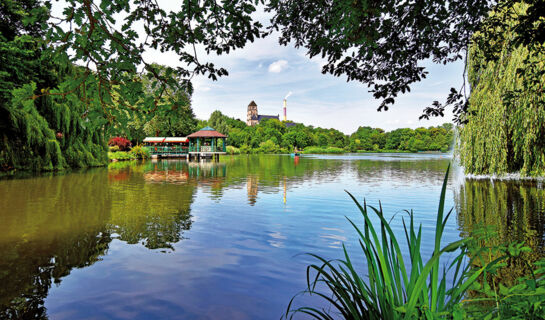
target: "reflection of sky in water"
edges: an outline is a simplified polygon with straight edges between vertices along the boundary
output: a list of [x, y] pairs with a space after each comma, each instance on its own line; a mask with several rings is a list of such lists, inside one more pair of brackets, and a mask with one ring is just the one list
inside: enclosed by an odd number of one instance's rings
[[[341, 258], [343, 242], [352, 254], [360, 252], [355, 233], [345, 217], [361, 224], [361, 215], [345, 191], [349, 191], [358, 199], [378, 208], [380, 199], [387, 219], [392, 219], [392, 229], [404, 238], [401, 219], [407, 216], [404, 209], [413, 209], [418, 223], [422, 223], [424, 255], [431, 256], [439, 192], [448, 160], [437, 155], [406, 155], [360, 154], [344, 156], [301, 157], [296, 165], [289, 156], [227, 157], [221, 165], [189, 165], [183, 161], [160, 162], [129, 167], [94, 171], [97, 187], [84, 193], [110, 199], [87, 212], [83, 209], [83, 220], [66, 220], [64, 232], [77, 234], [86, 228], [69, 228], [78, 221], [84, 221], [95, 212], [103, 210], [99, 220], [92, 222], [97, 228], [112, 233], [108, 247], [96, 262], [82, 268], [72, 267], [69, 274], [62, 277], [60, 285], [51, 287], [45, 303], [50, 317], [58, 319], [87, 318], [143, 319], [150, 318], [212, 319], [262, 319], [279, 318], [291, 297], [305, 287], [306, 266], [315, 260], [302, 253], [311, 252], [330, 258]], [[446, 226], [443, 243], [458, 239], [461, 234], [454, 214]], [[22, 211], [52, 205], [44, 200], [48, 191]], [[447, 194], [446, 209], [454, 207], [452, 188]], [[21, 180], [8, 189], [1, 189], [4, 180], [0, 182], [0, 191], [13, 192]], [[14, 238], [28, 230], [20, 223]], [[80, 201], [82, 205], [97, 203], [97, 199]], [[65, 240], [64, 246], [73, 246], [73, 240]], [[358, 268], [363, 270], [362, 259], [357, 258]], [[67, 195], [81, 196], [66, 188]], [[69, 208], [59, 207], [68, 216]]]

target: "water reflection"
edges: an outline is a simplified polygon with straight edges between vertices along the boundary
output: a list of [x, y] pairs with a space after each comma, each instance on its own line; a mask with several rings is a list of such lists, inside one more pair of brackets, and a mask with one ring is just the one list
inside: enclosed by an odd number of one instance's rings
[[[56, 176], [0, 181], [0, 318], [60, 318], [64, 312], [74, 318], [136, 318], [140, 317], [269, 319], [279, 317], [292, 295], [304, 288], [305, 266], [311, 261], [299, 253], [312, 252], [331, 258], [340, 257], [340, 245], [345, 242], [349, 251], [358, 251], [352, 230], [343, 216], [359, 219], [359, 214], [345, 193], [344, 188], [374, 205], [381, 199], [389, 218], [404, 209], [415, 209], [417, 221], [423, 223], [424, 243], [433, 243], [432, 239], [438, 195], [448, 160], [431, 156], [356, 155], [316, 157], [262, 156], [225, 157], [221, 163], [189, 163], [184, 160], [112, 163], [109, 167]], [[479, 224], [498, 224], [500, 237], [494, 241], [524, 240], [539, 252], [543, 252], [545, 192], [536, 182], [512, 183], [467, 180], [462, 186], [452, 185], [446, 207], [455, 206], [458, 222], [451, 219], [445, 231], [445, 242], [467, 235]], [[395, 218], [393, 228], [402, 235], [401, 219]], [[424, 254], [432, 254], [431, 246], [424, 248]]]
[[2, 318], [16, 318], [45, 317], [44, 300], [52, 283], [60, 283], [62, 278], [68, 276], [72, 268], [81, 268], [92, 265], [106, 253], [111, 240], [116, 238], [130, 244], [139, 243], [150, 249], [173, 249], [171, 245], [183, 239], [183, 232], [191, 227], [190, 205], [193, 200], [195, 186], [190, 184], [173, 188], [168, 185], [158, 185], [139, 183], [145, 176], [145, 167], [133, 164], [133, 166], [111, 168], [108, 172], [103, 169], [57, 176], [3, 181], [0, 185], [0, 219], [0, 281], [2, 285], [0, 291], [0, 314]]
[[19, 180], [1, 181], [0, 186], [0, 222], [0, 284], [0, 318], [12, 318], [19, 319], [42, 318], [46, 316], [44, 301], [52, 284], [57, 284], [75, 268], [81, 268], [94, 264], [107, 250], [111, 238], [106, 225], [111, 216], [112, 199], [104, 186], [108, 184], [107, 176], [98, 172], [85, 174], [76, 174]]
[[[459, 224], [464, 238], [475, 232], [481, 233], [485, 231], [489, 233], [483, 241], [483, 246], [495, 246], [518, 242], [523, 242], [532, 249], [532, 253], [525, 253], [523, 257], [532, 263], [545, 255], [545, 190], [541, 182], [533, 181], [498, 181], [466, 179], [464, 183], [455, 192], [455, 201]], [[526, 267], [517, 263], [509, 263], [506, 268], [500, 270], [499, 278], [504, 284], [513, 285], [516, 279], [526, 271]]]

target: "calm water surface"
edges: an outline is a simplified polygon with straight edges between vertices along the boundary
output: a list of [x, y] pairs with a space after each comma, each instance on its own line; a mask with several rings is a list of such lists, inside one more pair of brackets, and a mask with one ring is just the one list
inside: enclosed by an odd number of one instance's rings
[[[306, 156], [295, 159], [288, 156], [248, 156], [226, 157], [219, 163], [188, 163], [184, 161], [166, 161], [138, 163], [115, 163], [108, 167], [57, 175], [0, 181], [0, 318], [103, 319], [278, 319], [292, 296], [305, 287], [306, 266], [314, 260], [300, 253], [311, 252], [330, 258], [339, 258], [343, 241], [353, 254], [357, 253], [355, 235], [344, 216], [357, 220], [360, 216], [344, 189], [375, 206], [380, 199], [388, 218], [393, 217], [393, 229], [402, 234], [403, 209], [413, 209], [424, 233], [425, 254], [431, 255], [439, 190], [450, 158], [439, 155], [370, 154], [368, 155]], [[536, 182], [500, 182], [461, 180], [454, 177], [449, 185], [446, 206], [456, 210], [445, 229], [444, 242], [466, 237], [476, 226], [498, 224], [498, 241], [527, 241], [540, 255], [544, 244], [545, 200], [543, 186]]]

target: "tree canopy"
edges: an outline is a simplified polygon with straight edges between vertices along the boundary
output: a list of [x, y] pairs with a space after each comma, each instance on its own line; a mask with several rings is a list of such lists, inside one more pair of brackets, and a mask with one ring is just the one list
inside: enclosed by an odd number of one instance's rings
[[[183, 1], [176, 10], [166, 11], [154, 0], [106, 0], [98, 2], [90, 0], [68, 0], [61, 16], [51, 18], [48, 22], [47, 40], [52, 51], [64, 59], [84, 62], [85, 67], [95, 69], [99, 87], [108, 91], [112, 90], [110, 84], [125, 84], [117, 89], [123, 99], [132, 102], [141, 89], [133, 80], [133, 74], [143, 67], [156, 77], [155, 97], [160, 97], [167, 83], [183, 86], [191, 93], [191, 77], [196, 74], [206, 75], [213, 79], [228, 74], [226, 70], [198, 57], [196, 46], [203, 47], [206, 53], [224, 54], [241, 47], [259, 37], [270, 35], [274, 29], [280, 32], [280, 43], [286, 45], [293, 42], [296, 47], [305, 47], [309, 56], [321, 56], [328, 61], [321, 71], [369, 85], [376, 99], [382, 99], [378, 110], [387, 110], [395, 101], [398, 95], [410, 91], [411, 85], [425, 78], [428, 73], [421, 63], [426, 59], [438, 63], [448, 63], [465, 58], [472, 35], [483, 27], [494, 23], [487, 20], [489, 12], [494, 8], [511, 8], [517, 1], [511, 0], [445, 1], [441, 0], [421, 1], [328, 0], [324, 1], [266, 0], [243, 0], [220, 2], [215, 0]], [[521, 24], [520, 38], [528, 43], [543, 42], [545, 25], [543, 18], [545, 0], [527, 0], [530, 7]], [[176, 73], [184, 80], [177, 82], [162, 76], [141, 57], [146, 49], [175, 52], [184, 66], [167, 70]], [[464, 114], [467, 108], [464, 88], [452, 89], [446, 104], [454, 104], [457, 115]], [[274, 15], [266, 28], [251, 15], [261, 6]], [[425, 110], [423, 117], [443, 115], [445, 106], [437, 101]], [[35, 22], [44, 11], [40, 8], [34, 8], [25, 20], [27, 24]], [[140, 102], [140, 107], [154, 109], [154, 98]], [[138, 32], [139, 26], [143, 26], [144, 36], [142, 40]], [[51, 1], [45, 0], [44, 7], [51, 8]], [[74, 54], [68, 55], [66, 48], [74, 49]], [[116, 20], [120, 28], [115, 27]]]

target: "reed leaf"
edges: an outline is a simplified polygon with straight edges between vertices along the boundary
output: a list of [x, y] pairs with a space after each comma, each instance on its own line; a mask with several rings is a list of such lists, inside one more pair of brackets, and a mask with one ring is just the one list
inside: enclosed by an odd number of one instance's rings
[[[408, 223], [403, 219], [404, 236], [410, 258], [406, 261], [397, 237], [384, 216], [382, 205], [377, 208], [370, 206], [364, 200], [363, 205], [350, 193], [346, 191], [361, 213], [363, 220], [363, 228], [354, 221], [346, 218], [357, 233], [363, 258], [366, 265], [367, 277], [359, 274], [346, 248], [343, 243], [343, 259], [329, 260], [314, 254], [309, 254], [320, 263], [310, 265], [307, 269], [307, 289], [299, 294], [315, 295], [328, 303], [331, 309], [319, 309], [307, 306], [294, 307], [294, 300], [297, 295], [290, 301], [284, 317], [291, 318], [299, 312], [317, 319], [331, 319], [341, 317], [345, 319], [409, 319], [424, 318], [428, 319], [444, 317], [455, 310], [459, 310], [459, 304], [471, 284], [490, 269], [490, 264], [471, 272], [466, 258], [468, 239], [458, 240], [441, 247], [441, 238], [452, 210], [444, 215], [446, 191], [449, 169], [447, 169], [441, 190], [437, 215], [433, 255], [425, 262], [422, 257], [422, 226], [415, 224], [413, 211], [406, 211], [409, 217]], [[458, 252], [450, 264], [441, 267], [441, 257], [448, 252]], [[452, 269], [454, 276], [451, 289], [447, 287], [447, 275]], [[372, 224], [371, 216], [378, 217], [381, 226]], [[329, 291], [324, 293], [318, 284], [324, 284]]]

